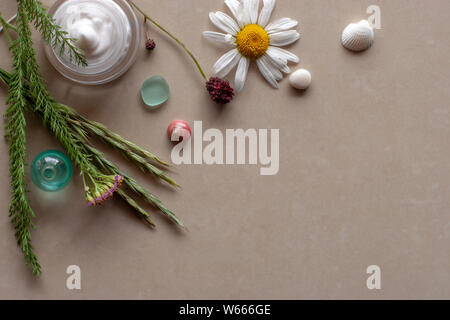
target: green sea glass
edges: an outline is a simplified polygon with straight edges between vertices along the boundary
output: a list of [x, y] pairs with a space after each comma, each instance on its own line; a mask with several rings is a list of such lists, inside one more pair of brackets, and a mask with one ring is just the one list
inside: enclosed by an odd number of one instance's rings
[[73, 173], [72, 164], [67, 156], [61, 152], [56, 150], [49, 150], [39, 154], [35, 159], [31, 167], [31, 174], [32, 180], [37, 187], [45, 191], [52, 192], [58, 191], [64, 188], [71, 180]]
[[165, 79], [161, 76], [153, 76], [144, 82], [141, 89], [141, 93], [143, 101], [148, 107], [152, 108], [156, 108], [158, 107], [168, 100], [170, 93], [169, 85]]

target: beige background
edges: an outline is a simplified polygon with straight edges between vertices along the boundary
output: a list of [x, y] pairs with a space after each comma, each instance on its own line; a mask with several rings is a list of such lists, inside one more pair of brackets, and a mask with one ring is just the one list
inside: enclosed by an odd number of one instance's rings
[[[125, 76], [110, 85], [88, 88], [72, 84], [56, 74], [44, 57], [39, 43], [40, 64], [54, 97], [92, 118], [103, 122], [124, 136], [168, 159], [172, 148], [166, 137], [167, 124], [173, 119], [202, 120], [204, 128], [280, 128], [280, 173], [272, 177], [263, 177], [256, 166], [183, 166], [174, 168], [172, 175], [184, 188], [178, 192], [162, 186], [135, 170], [130, 170], [180, 216], [190, 229], [180, 233], [154, 211], [158, 228], [152, 232], [119, 200], [110, 201], [102, 208], [90, 209], [86, 207], [77, 173], [64, 195], [49, 200], [32, 187], [31, 202], [37, 214], [33, 239], [44, 273], [37, 281], [24, 265], [22, 254], [16, 246], [8, 216], [9, 188], [7, 145], [1, 142], [0, 177], [3, 182], [0, 195], [0, 298], [144, 298], [148, 299], [211, 298], [273, 298], [277, 299], [330, 298], [450, 298], [449, 214], [450, 208], [450, 74], [449, 67], [450, 31], [448, 24], [449, 0], [399, 0], [395, 1], [359, 0], [279, 0], [273, 18], [287, 16], [299, 20], [302, 39], [290, 49], [301, 57], [301, 65], [313, 72], [313, 86], [303, 94], [293, 91], [285, 78], [277, 92], [267, 85], [256, 68], [252, 68], [244, 92], [229, 106], [221, 108], [211, 103], [203, 88], [202, 80], [185, 54], [162, 34], [154, 32], [158, 47], [151, 55], [141, 51], [136, 64]], [[195, 53], [208, 71], [223, 52], [203, 40], [200, 32], [214, 29], [208, 19], [208, 11], [225, 10], [222, 0], [152, 1], [136, 0], [154, 17], [183, 39]], [[356, 56], [340, 47], [340, 33], [347, 24], [367, 17], [365, 10], [371, 4], [379, 4], [382, 10], [382, 30], [377, 30], [374, 48]], [[171, 99], [156, 112], [147, 111], [138, 97], [138, 88], [147, 77], [160, 74], [167, 78], [172, 90]], [[61, 148], [31, 116], [28, 128], [28, 161], [47, 148]], [[382, 291], [371, 291], [366, 288], [366, 267], [373, 264], [382, 267]], [[82, 268], [82, 291], [66, 290], [66, 268], [73, 263]], [[0, 66], [10, 69], [10, 58], [5, 37], [0, 36]], [[0, 9], [6, 17], [15, 12], [15, 0], [2, 0]], [[1, 109], [5, 110], [6, 89], [0, 89]]]

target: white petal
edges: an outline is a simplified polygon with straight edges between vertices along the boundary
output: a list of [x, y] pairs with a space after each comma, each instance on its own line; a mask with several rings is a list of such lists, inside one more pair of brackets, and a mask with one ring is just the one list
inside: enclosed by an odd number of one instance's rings
[[246, 12], [244, 9], [244, 4], [243, 0], [240, 0], [239, 3], [237, 10], [237, 20], [242, 29], [242, 27], [249, 23], [245, 21], [250, 19], [246, 17]]
[[273, 64], [267, 56], [262, 56], [260, 58], [264, 64], [268, 67], [270, 71], [274, 76], [277, 81], [278, 81], [284, 78], [280, 70], [277, 66]]
[[267, 51], [266, 54], [265, 54], [267, 58], [272, 64], [273, 65], [280, 70], [285, 73], [290, 73], [291, 70], [290, 69], [287, 65], [287, 60], [284, 59], [277, 55], [272, 52]]
[[228, 15], [222, 12], [218, 11], [217, 13], [216, 11], [216, 17], [217, 17], [223, 21], [223, 22], [234, 30], [236, 35], [240, 30], [240, 28], [238, 25], [235, 20]]
[[250, 63], [250, 59], [243, 57], [241, 57], [236, 71], [235, 80], [234, 84], [236, 92], [239, 93], [243, 89], [247, 76]]
[[221, 57], [215, 64], [213, 68], [213, 72], [217, 77], [222, 78], [226, 76], [236, 65], [238, 62], [240, 57], [241, 57], [237, 49], [232, 49]]
[[260, 26], [265, 27], [268, 23], [270, 19], [272, 12], [275, 6], [276, 1], [274, 0], [263, 0], [263, 7], [260, 14], [258, 21], [258, 23]]
[[251, 24], [251, 2], [254, 0], [241, 0], [240, 2], [240, 6], [239, 10], [240, 10], [242, 15], [241, 18], [242, 22], [244, 26], [250, 24]]
[[239, 25], [241, 25], [240, 21], [238, 20], [240, 19], [239, 14], [239, 8], [240, 4], [238, 0], [225, 0], [225, 3], [236, 19]]
[[297, 31], [293, 30], [288, 30], [290, 31], [285, 31], [279, 32], [269, 35], [270, 41], [270, 45], [279, 46], [285, 46], [293, 43], [299, 39], [300, 35]]
[[291, 72], [291, 69], [286, 65], [281, 69], [280, 69], [283, 73], [288, 74], [292, 73]]
[[288, 30], [297, 26], [298, 25], [298, 21], [288, 18], [282, 18], [280, 19], [275, 21], [267, 25], [265, 29], [269, 34]]
[[258, 19], [259, 5], [259, 1], [261, 0], [245, 0], [248, 7], [248, 10], [247, 8], [250, 17], [250, 21], [252, 24], [256, 24]]
[[262, 57], [257, 60], [256, 61], [258, 67], [260, 71], [263, 76], [274, 88], [278, 88], [278, 84], [274, 75], [271, 71], [269, 64], [265, 63], [265, 61]]
[[225, 34], [217, 32], [207, 31], [206, 30], [203, 34], [204, 38], [214, 43], [217, 43], [226, 44], [230, 46], [235, 46], [233, 36], [229, 34]]
[[288, 51], [281, 48], [269, 46], [267, 53], [274, 56], [277, 56], [288, 61], [295, 62], [293, 63], [298, 63], [300, 60], [297, 56]]
[[226, 33], [233, 34], [231, 35], [236, 35], [236, 34], [239, 29], [239, 28], [232, 18], [223, 13], [219, 12], [215, 13], [211, 12], [209, 15], [211, 22], [220, 29]]

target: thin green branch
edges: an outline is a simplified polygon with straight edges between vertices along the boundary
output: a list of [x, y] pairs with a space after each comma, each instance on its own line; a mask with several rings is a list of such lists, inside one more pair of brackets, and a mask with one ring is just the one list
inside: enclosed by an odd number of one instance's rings
[[[10, 170], [12, 194], [10, 209], [10, 217], [15, 229], [17, 241], [24, 254], [25, 260], [36, 276], [40, 276], [41, 268], [34, 253], [31, 241], [32, 220], [34, 213], [26, 196], [27, 188], [25, 177], [26, 159], [25, 111], [32, 111], [42, 118], [45, 125], [61, 143], [74, 163], [80, 167], [87, 200], [90, 205], [100, 204], [111, 196], [115, 192], [153, 227], [154, 225], [148, 213], [138, 205], [136, 201], [123, 190], [118, 189], [122, 182], [136, 195], [142, 197], [179, 225], [184, 226], [180, 220], [159, 200], [129, 176], [124, 174], [99, 151], [89, 144], [88, 140], [91, 136], [99, 138], [103, 142], [119, 151], [144, 171], [149, 172], [173, 185], [178, 186], [174, 180], [166, 176], [162, 170], [148, 161], [153, 161], [163, 166], [169, 165], [156, 156], [111, 131], [101, 124], [84, 118], [74, 110], [56, 102], [50, 94], [39, 69], [33, 44], [30, 24], [33, 23], [44, 39], [55, 48], [60, 48], [59, 55], [68, 54], [77, 64], [85, 64], [85, 57], [73, 44], [74, 39], [68, 37], [47, 13], [38, 0], [17, 0], [18, 4], [16, 27], [11, 25], [0, 16], [0, 22], [10, 43], [10, 50], [13, 56], [13, 70], [11, 74], [0, 68], [0, 80], [8, 86], [8, 107], [5, 114], [7, 120], [5, 136], [9, 143]], [[9, 30], [17, 32], [17, 40], [11, 37]]]
[[0, 22], [2, 26], [2, 29], [0, 32], [3, 30], [7, 38], [10, 45], [12, 45], [13, 41], [11, 36], [9, 33], [9, 29], [11, 29], [17, 32], [17, 29], [13, 26], [8, 23], [3, 17], [0, 11]]
[[69, 37], [68, 33], [55, 23], [55, 21], [47, 12], [40, 1], [36, 0], [18, 0], [24, 7], [31, 21], [33, 21], [36, 29], [40, 32], [43, 39], [46, 43], [50, 45], [56, 50], [58, 50], [59, 56], [67, 54], [70, 60], [79, 65], [87, 66], [87, 61], [83, 52], [79, 48], [74, 45], [76, 39]]
[[[115, 165], [113, 163], [106, 159], [105, 155], [97, 149], [91, 146], [87, 140], [86, 140], [81, 136], [86, 134], [77, 124], [75, 127], [73, 121], [66, 123], [76, 131], [72, 134], [79, 145], [82, 153], [89, 155], [89, 160], [91, 164], [94, 160], [97, 164], [96, 170], [111, 174], [122, 175], [125, 179], [125, 184], [134, 192], [138, 195], [143, 197], [147, 201], [153, 205], [178, 225], [184, 228], [184, 225], [174, 213], [170, 210], [155, 196], [140, 185], [132, 178], [123, 172]], [[54, 104], [53, 108], [59, 112], [64, 114], [68, 109], [67, 114], [71, 114], [77, 118], [81, 117], [78, 113], [69, 107], [59, 104]], [[11, 75], [0, 67], [0, 78], [8, 85], [9, 83]], [[157, 172], [160, 178], [163, 174], [161, 170], [147, 163], [147, 170], [151, 170]], [[135, 154], [129, 153], [135, 157], [135, 161], [142, 163], [145, 163], [144, 159]], [[179, 186], [175, 181], [168, 177], [163, 179], [176, 186]], [[27, 102], [33, 104], [34, 99], [28, 93]], [[44, 119], [43, 111], [38, 111], [38, 114]], [[136, 207], [127, 201], [134, 209]], [[58, 118], [54, 121], [58, 122]]]
[[134, 192], [140, 196], [141, 196], [148, 202], [157, 208], [169, 218], [175, 222], [178, 226], [184, 227], [184, 225], [178, 217], [170, 210], [156, 197], [149, 192], [144, 188], [135, 180], [122, 171], [115, 165], [111, 162], [105, 158], [104, 154], [90, 145], [86, 144], [85, 146], [94, 156], [95, 161], [103, 168], [108, 171], [115, 174], [119, 174], [123, 176], [125, 184]]
[[74, 110], [74, 109], [62, 104], [55, 106], [70, 115], [74, 122], [81, 126], [95, 136], [99, 138], [103, 139], [113, 146], [117, 144], [117, 143], [122, 144], [120, 148], [124, 148], [146, 159], [152, 160], [158, 164], [168, 167], [171, 165], [154, 154], [125, 139], [118, 134], [111, 131], [105, 126], [103, 124], [87, 119]]
[[152, 23], [158, 28], [165, 33], [170, 37], [178, 44], [183, 48], [185, 52], [189, 55], [194, 62], [196, 66], [205, 80], [208, 81], [208, 79], [205, 74], [200, 64], [193, 54], [181, 40], [170, 32], [156, 21], [148, 15], [138, 6], [132, 1], [128, 0], [129, 3], [148, 20]]
[[[7, 102], [9, 106], [6, 112], [5, 116], [8, 120], [5, 129], [5, 136], [9, 142], [10, 173], [11, 179], [12, 197], [9, 211], [9, 215], [14, 226], [17, 241], [23, 252], [26, 264], [30, 266], [36, 276], [41, 276], [41, 268], [34, 253], [33, 247], [31, 243], [31, 231], [34, 227], [31, 219], [35, 216], [26, 195], [27, 187], [25, 178], [26, 156], [26, 133], [25, 135], [26, 122], [24, 113], [26, 108], [27, 102], [25, 98], [26, 94], [26, 87], [25, 78], [27, 67], [27, 55], [24, 41], [18, 40], [12, 41], [11, 50], [14, 58], [13, 63], [13, 72], [9, 79], [10, 88]], [[22, 15], [18, 19], [18, 25], [21, 29], [25, 29], [27, 25], [27, 21], [26, 16]]]

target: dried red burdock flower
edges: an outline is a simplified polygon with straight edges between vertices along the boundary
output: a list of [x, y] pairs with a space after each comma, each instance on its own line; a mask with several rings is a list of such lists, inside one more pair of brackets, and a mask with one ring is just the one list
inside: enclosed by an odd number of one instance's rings
[[146, 44], [146, 46], [145, 44], [147, 50], [151, 51], [155, 49], [156, 45], [156, 44], [154, 40], [149, 38], [148, 40], [147, 38]]
[[220, 104], [226, 104], [232, 101], [234, 95], [234, 91], [227, 80], [224, 80], [217, 77], [211, 77], [207, 83], [206, 81], [206, 88], [210, 95], [212, 100]]

